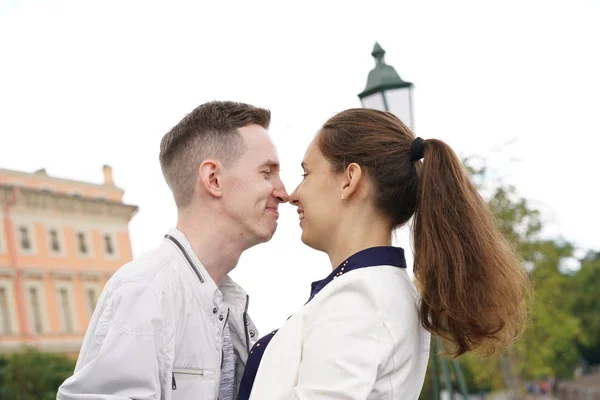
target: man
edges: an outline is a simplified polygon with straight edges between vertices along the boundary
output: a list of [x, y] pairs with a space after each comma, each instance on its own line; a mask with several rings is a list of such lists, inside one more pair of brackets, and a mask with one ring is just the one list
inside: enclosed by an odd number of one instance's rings
[[249, 296], [226, 275], [236, 266], [242, 251], [269, 240], [276, 230], [279, 204], [287, 201], [288, 195], [280, 178], [277, 153], [267, 133], [270, 122], [270, 111], [245, 104], [230, 102], [210, 102], [197, 107], [162, 138], [160, 152], [160, 162], [164, 177], [173, 194], [178, 212], [177, 228], [170, 230], [159, 246], [119, 269], [108, 282], [101, 296], [88, 328], [73, 376], [67, 379], [58, 390], [57, 399], [65, 400], [130, 399], [212, 399], [229, 400], [234, 398], [250, 348], [259, 336], [247, 313]]

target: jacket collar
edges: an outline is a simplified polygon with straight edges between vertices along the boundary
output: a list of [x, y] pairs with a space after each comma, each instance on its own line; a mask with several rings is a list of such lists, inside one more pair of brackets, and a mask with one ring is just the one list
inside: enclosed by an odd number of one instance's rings
[[169, 236], [173, 239], [175, 239], [174, 243], [178, 248], [186, 262], [192, 267], [197, 279], [201, 285], [201, 291], [197, 292], [200, 295], [198, 299], [207, 310], [213, 307], [213, 302], [215, 297], [222, 301], [237, 308], [245, 309], [247, 296], [245, 291], [228, 276], [225, 276], [218, 287], [193, 250], [191, 245], [182, 231], [175, 228], [170, 229], [165, 237], [169, 240]]
[[311, 293], [309, 301], [328, 284], [338, 277], [350, 271], [367, 267], [388, 265], [406, 269], [406, 264], [404, 251], [401, 247], [385, 246], [377, 246], [362, 250], [352, 255], [345, 260], [324, 279], [319, 281], [316, 281], [311, 284]]

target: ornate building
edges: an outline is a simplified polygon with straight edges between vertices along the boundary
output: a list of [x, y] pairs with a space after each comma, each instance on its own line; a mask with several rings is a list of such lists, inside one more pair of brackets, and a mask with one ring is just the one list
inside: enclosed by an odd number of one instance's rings
[[24, 345], [34, 346], [44, 351], [75, 353], [79, 351], [86, 328], [104, 284], [117, 269], [132, 258], [128, 226], [138, 207], [122, 203], [124, 191], [114, 185], [111, 167], [104, 165], [104, 184], [97, 184], [50, 177], [44, 169], [31, 173], [0, 169], [0, 352], [12, 352]]

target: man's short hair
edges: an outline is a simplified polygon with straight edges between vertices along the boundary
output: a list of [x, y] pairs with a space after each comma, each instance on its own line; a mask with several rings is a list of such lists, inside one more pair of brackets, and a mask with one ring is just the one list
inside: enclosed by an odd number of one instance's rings
[[160, 165], [165, 179], [172, 192], [177, 206], [181, 207], [189, 204], [193, 196], [199, 167], [203, 161], [209, 158], [214, 158], [226, 166], [236, 161], [246, 150], [244, 141], [238, 129], [249, 125], [256, 124], [268, 130], [270, 123], [270, 111], [266, 109], [239, 102], [225, 101], [212, 101], [199, 106], [187, 115], [162, 138], [160, 146]]

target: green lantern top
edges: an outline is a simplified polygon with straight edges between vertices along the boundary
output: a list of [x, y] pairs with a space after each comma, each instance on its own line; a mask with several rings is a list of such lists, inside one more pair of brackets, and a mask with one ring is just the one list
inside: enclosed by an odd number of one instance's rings
[[396, 71], [392, 66], [386, 64], [384, 60], [385, 50], [376, 42], [371, 54], [375, 59], [376, 63], [375, 68], [370, 71], [368, 77], [367, 84], [363, 92], [358, 95], [360, 99], [361, 99], [374, 93], [387, 90], [401, 88], [409, 88], [413, 86], [412, 83], [402, 80]]

